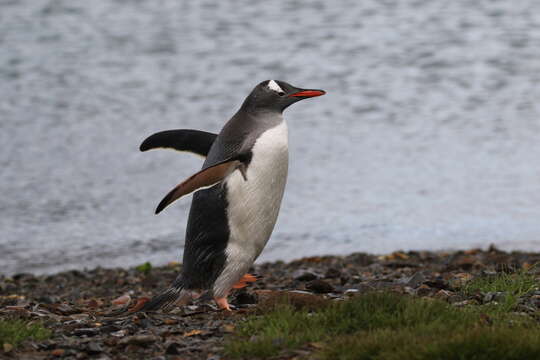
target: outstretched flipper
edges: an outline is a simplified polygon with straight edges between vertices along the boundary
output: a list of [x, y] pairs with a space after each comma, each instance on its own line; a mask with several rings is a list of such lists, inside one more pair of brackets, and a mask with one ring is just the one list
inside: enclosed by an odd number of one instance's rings
[[161, 201], [156, 209], [155, 213], [157, 214], [173, 202], [183, 196], [199, 190], [211, 187], [220, 182], [231, 173], [237, 169], [239, 169], [244, 179], [247, 180], [246, 170], [247, 156], [238, 155], [233, 158], [230, 158], [207, 167], [196, 173], [178, 185], [167, 194]]
[[160, 148], [166, 148], [181, 151], [187, 151], [206, 157], [212, 145], [217, 137], [217, 134], [197, 130], [183, 129], [177, 129], [158, 132], [146, 138], [140, 146], [140, 151], [145, 151]]

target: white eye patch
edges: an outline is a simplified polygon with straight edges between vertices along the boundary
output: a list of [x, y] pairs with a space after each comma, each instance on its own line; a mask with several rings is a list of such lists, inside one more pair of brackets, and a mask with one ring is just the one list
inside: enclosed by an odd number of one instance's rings
[[268, 88], [274, 91], [279, 93], [280, 92], [284, 92], [281, 88], [274, 80], [270, 80], [268, 83]]

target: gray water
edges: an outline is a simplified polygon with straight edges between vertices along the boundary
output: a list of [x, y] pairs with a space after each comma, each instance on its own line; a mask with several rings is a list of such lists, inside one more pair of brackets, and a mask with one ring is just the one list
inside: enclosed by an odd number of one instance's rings
[[382, 253], [400, 249], [445, 249], [485, 247], [492, 242], [503, 249], [540, 250], [540, 1], [456, 1], [254, 1], [0, 0], [0, 260], [2, 273], [26, 272], [47, 273], [69, 268], [126, 266], [148, 261], [159, 264], [180, 259], [190, 198], [183, 199], [157, 217], [152, 214], [157, 203], [173, 186], [201, 167], [200, 157], [168, 151], [138, 152], [138, 145], [149, 133], [172, 128], [194, 128], [217, 132], [255, 85], [264, 79], [281, 79], [298, 86], [326, 89], [328, 95], [294, 105], [284, 113], [289, 124], [291, 157], [289, 181], [277, 226], [261, 260], [289, 259], [318, 254], [340, 254], [356, 251]]

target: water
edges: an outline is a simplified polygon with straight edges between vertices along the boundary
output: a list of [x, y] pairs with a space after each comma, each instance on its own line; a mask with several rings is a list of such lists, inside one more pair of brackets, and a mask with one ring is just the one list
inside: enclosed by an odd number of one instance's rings
[[326, 89], [328, 95], [294, 105], [284, 113], [289, 123], [291, 160], [288, 184], [278, 224], [262, 259], [289, 259], [318, 254], [339, 254], [357, 251], [380, 253], [401, 249], [442, 249], [484, 247], [493, 242], [502, 248], [540, 251], [540, 60], [540, 2], [534, 1], [351, 1], [272, 2], [176, 1], [102, 0], [98, 1], [0, 0], [0, 242], [1, 273], [28, 272], [45, 273], [71, 268], [134, 265], [148, 260], [160, 264], [179, 259], [190, 199], [183, 199], [157, 217], [152, 214], [157, 203], [174, 185], [198, 169], [202, 161], [196, 156], [165, 151], [138, 153], [138, 145], [149, 133], [172, 128], [194, 128], [217, 132], [257, 82], [267, 79], [281, 79], [298, 86]]

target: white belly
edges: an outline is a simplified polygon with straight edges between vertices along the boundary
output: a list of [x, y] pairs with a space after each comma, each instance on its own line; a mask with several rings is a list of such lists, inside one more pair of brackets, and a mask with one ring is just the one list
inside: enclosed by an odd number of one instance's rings
[[262, 251], [271, 235], [277, 219], [285, 187], [288, 169], [288, 132], [286, 122], [282, 121], [279, 125], [266, 131], [257, 139], [252, 150], [252, 158], [247, 170], [247, 181], [245, 181], [238, 169], [226, 179], [228, 206], [228, 222], [230, 233], [228, 244], [226, 249], [227, 261], [223, 272], [216, 282], [214, 292], [221, 292], [226, 291], [228, 286], [237, 281], [249, 268]]

